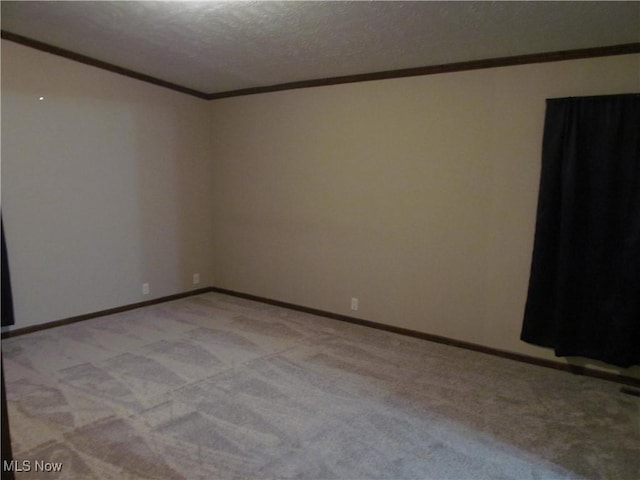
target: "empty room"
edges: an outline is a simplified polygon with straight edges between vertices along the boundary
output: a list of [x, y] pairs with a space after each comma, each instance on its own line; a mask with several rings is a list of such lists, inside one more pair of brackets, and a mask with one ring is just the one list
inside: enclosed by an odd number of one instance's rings
[[45, 479], [639, 479], [640, 472], [640, 2], [152, 1], [1, 1], [2, 421], [2, 479]]

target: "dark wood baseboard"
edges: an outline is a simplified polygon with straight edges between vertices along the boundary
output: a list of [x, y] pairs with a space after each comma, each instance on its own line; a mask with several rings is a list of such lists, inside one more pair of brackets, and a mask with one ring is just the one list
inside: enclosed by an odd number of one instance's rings
[[509, 359], [521, 362], [568, 372], [578, 375], [592, 377], [640, 388], [640, 379], [581, 366], [543, 359], [526, 355], [502, 350], [468, 342], [422, 332], [331, 312], [255, 295], [213, 286], [177, 294], [162, 297], [151, 300], [123, 306], [28, 327], [2, 332], [3, 339], [91, 319], [123, 312], [205, 293], [214, 292], [302, 312], [412, 337]]
[[4, 332], [0, 335], [2, 339], [9, 338], [65, 325], [100, 317], [125, 312], [131, 310], [167, 302], [212, 291], [213, 290], [209, 287], [199, 289], [172, 295], [161, 297], [154, 299], [91, 313], [49, 322], [42, 324], [21, 328]]
[[456, 347], [492, 355], [521, 362], [568, 372], [575, 374], [601, 379], [635, 387], [640, 387], [640, 379], [594, 369], [582, 366], [574, 365], [551, 360], [542, 359], [522, 354], [506, 351], [464, 341], [380, 323], [294, 304], [217, 287], [211, 287], [210, 291], [229, 295], [320, 316], [377, 329]]

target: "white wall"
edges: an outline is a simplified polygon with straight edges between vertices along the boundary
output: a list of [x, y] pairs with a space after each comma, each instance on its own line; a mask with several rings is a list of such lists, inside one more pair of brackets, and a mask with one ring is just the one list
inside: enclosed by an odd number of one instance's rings
[[[16, 329], [195, 289], [191, 274], [198, 272], [203, 277], [201, 286], [210, 284], [211, 219], [210, 215], [212, 166], [209, 153], [208, 103], [188, 96], [2, 40], [2, 209], [9, 251], [17, 323]], [[150, 282], [150, 295], [142, 296], [141, 283]]]
[[[519, 337], [527, 290], [536, 211], [545, 98], [640, 91], [640, 55], [627, 55], [322, 87], [226, 99], [212, 102], [212, 160], [216, 166], [213, 193], [214, 234], [212, 279], [217, 286], [541, 358], [555, 358], [549, 350], [524, 344]], [[359, 297], [359, 311], [350, 310], [350, 297]], [[640, 369], [629, 369], [623, 374], [640, 376]]]

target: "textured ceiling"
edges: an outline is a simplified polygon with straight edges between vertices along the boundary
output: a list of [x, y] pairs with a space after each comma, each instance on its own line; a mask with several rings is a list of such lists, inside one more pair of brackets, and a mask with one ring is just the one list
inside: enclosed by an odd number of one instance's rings
[[78, 1], [72, 2], [44, 1], [27, 2], [1, 1], [1, 29], [169, 82], [203, 92], [214, 93], [341, 76], [529, 54], [607, 46], [640, 42], [640, 2], [346, 2], [256, 2]]

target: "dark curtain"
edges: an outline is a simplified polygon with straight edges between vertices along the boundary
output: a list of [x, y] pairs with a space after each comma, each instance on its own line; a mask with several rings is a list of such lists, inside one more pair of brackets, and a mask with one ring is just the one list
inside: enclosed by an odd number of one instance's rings
[[624, 367], [640, 364], [640, 94], [553, 99], [547, 100], [543, 142], [541, 178], [530, 280], [521, 338], [526, 342], [553, 348], [557, 356], [582, 356]]
[[[7, 253], [3, 226], [1, 216], [0, 219], [1, 245], [1, 279], [2, 283], [1, 300], [2, 307], [1, 314], [1, 322], [2, 326], [14, 324], [14, 320], [12, 296]], [[10, 463], [13, 459], [12, 449], [10, 437], [8, 413], [7, 409], [3, 366], [0, 366], [1, 376], [1, 426], [2, 436], [1, 440], [2, 444], [2, 466], [0, 466], [2, 472], [1, 479], [14, 480], [14, 475], [12, 470], [4, 470], [5, 462]]]
[[5, 326], [14, 324], [14, 315], [10, 277], [9, 270], [9, 265], [5, 240], [3, 224], [0, 216], [1, 246], [1, 280], [2, 284], [1, 299], [1, 325]]

